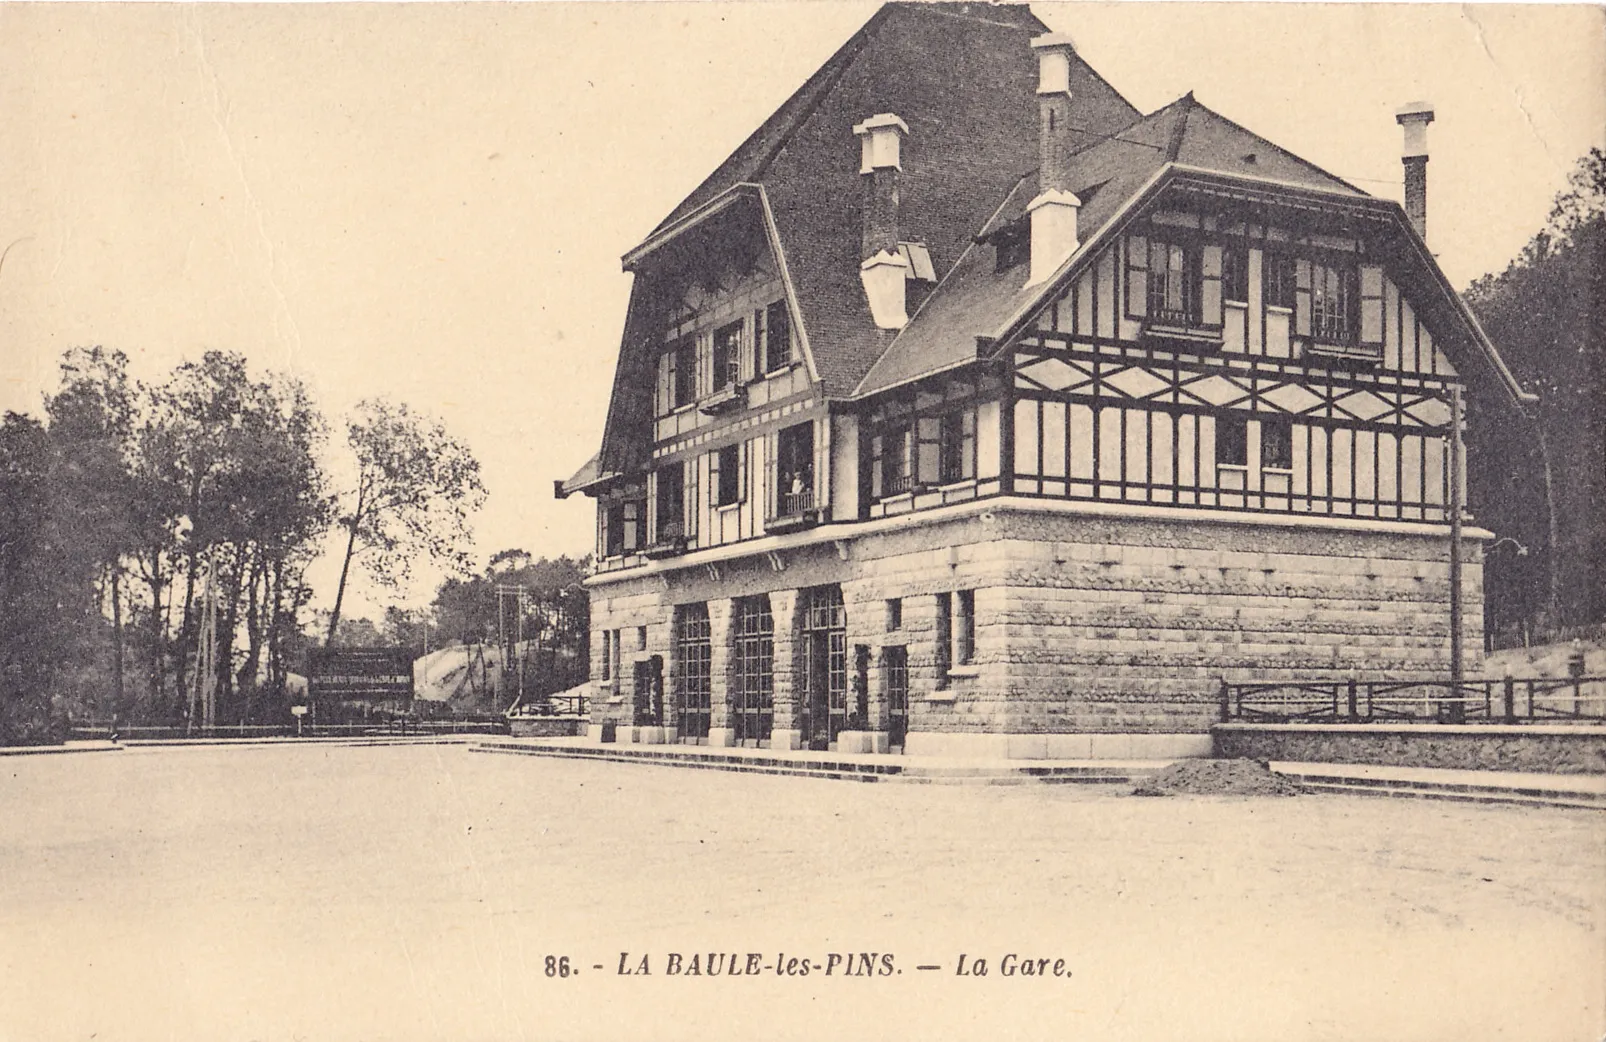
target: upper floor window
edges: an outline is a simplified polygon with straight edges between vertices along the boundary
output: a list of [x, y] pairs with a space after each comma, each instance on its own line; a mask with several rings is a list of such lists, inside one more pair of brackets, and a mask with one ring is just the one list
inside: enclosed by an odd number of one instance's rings
[[782, 369], [790, 363], [792, 358], [790, 316], [786, 300], [782, 299], [774, 302], [755, 316], [759, 326], [759, 359], [763, 372], [772, 372]]
[[1190, 250], [1180, 244], [1151, 239], [1149, 243], [1148, 316], [1158, 323], [1182, 326], [1190, 325], [1196, 320], [1197, 302], [1197, 264]]
[[1349, 343], [1355, 339], [1354, 315], [1356, 299], [1355, 270], [1351, 267], [1312, 262], [1311, 267], [1311, 312], [1312, 334], [1316, 339], [1339, 343]]
[[712, 355], [713, 379], [713, 390], [717, 391], [740, 383], [741, 373], [741, 354], [743, 335], [743, 323], [739, 320], [720, 327], [714, 332]]
[[776, 485], [778, 517], [789, 517], [801, 514], [814, 507], [814, 471], [813, 422], [808, 422], [781, 430], [777, 437]]
[[1024, 222], [1000, 231], [993, 236], [993, 242], [995, 249], [995, 272], [1000, 274], [1012, 268], [1026, 263], [1030, 257], [1030, 236], [1026, 224]]
[[1292, 423], [1290, 418], [1273, 416], [1260, 420], [1260, 455], [1262, 468], [1269, 469], [1291, 470], [1293, 466], [1292, 440]]
[[878, 498], [909, 491], [913, 486], [913, 469], [911, 465], [912, 433], [910, 426], [905, 425], [882, 430], [871, 438], [871, 477], [872, 495]]
[[1248, 462], [1247, 437], [1247, 419], [1240, 415], [1234, 414], [1218, 417], [1215, 422], [1215, 458], [1218, 466], [1247, 467]]
[[676, 461], [658, 470], [656, 484], [656, 512], [655, 517], [657, 538], [661, 543], [684, 537], [684, 465]]
[[902, 598], [890, 598], [885, 601], [886, 613], [886, 630], [891, 631], [901, 630], [902, 626]]
[[697, 341], [695, 335], [687, 335], [679, 340], [671, 350], [669, 358], [672, 393], [672, 407], [677, 408], [693, 403], [697, 396]]
[[1222, 248], [1222, 291], [1224, 300], [1241, 303], [1248, 303], [1248, 249], [1240, 245], [1227, 245]]
[[976, 469], [976, 412], [972, 409], [965, 409], [942, 417], [940, 465], [940, 480], [944, 483], [951, 483], [975, 478]]
[[645, 543], [645, 497], [633, 497], [611, 503], [604, 509], [604, 556], [612, 557], [639, 550]]
[[1282, 253], [1268, 251], [1263, 254], [1262, 265], [1262, 289], [1265, 305], [1292, 309], [1295, 303], [1296, 289], [1296, 273], [1294, 259]]
[[951, 409], [946, 413], [923, 416], [883, 428], [871, 438], [871, 492], [875, 498], [899, 494], [922, 486], [935, 486], [974, 479], [976, 472], [976, 412], [974, 408]]
[[741, 444], [732, 444], [724, 447], [713, 454], [713, 467], [712, 484], [715, 494], [715, 506], [727, 506], [741, 502], [743, 497], [742, 462]]

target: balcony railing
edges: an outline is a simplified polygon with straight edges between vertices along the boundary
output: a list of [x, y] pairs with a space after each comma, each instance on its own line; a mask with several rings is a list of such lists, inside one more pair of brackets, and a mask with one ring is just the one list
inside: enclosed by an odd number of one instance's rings
[[799, 491], [783, 493], [780, 497], [780, 506], [779, 515], [784, 517], [800, 515], [815, 508], [814, 493], [810, 487]]
[[644, 549], [644, 555], [653, 560], [683, 554], [688, 547], [682, 524], [676, 522], [659, 525], [655, 541]]
[[[817, 506], [811, 478], [803, 477], [803, 487], [795, 491], [782, 492], [777, 497], [777, 511], [775, 516], [767, 519], [765, 528], [772, 532], [781, 532], [810, 527], [820, 522], [820, 511]], [[783, 487], [793, 483], [783, 476]]]

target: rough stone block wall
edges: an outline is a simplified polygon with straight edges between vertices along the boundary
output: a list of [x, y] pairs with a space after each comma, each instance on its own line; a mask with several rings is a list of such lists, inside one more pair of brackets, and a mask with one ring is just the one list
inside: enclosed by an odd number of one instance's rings
[[[825, 542], [752, 557], [605, 583], [594, 590], [593, 627], [621, 629], [626, 644], [620, 689], [598, 692], [592, 721], [630, 723], [629, 664], [636, 626], [648, 625], [650, 651], [665, 656], [666, 706], [673, 706], [673, 604], [707, 602], [713, 631], [713, 727], [728, 727], [732, 662], [728, 641], [732, 598], [768, 593], [775, 622], [776, 729], [797, 727], [798, 644], [794, 639], [799, 589], [841, 583], [847, 609], [850, 670], [853, 644], [870, 646], [870, 729], [888, 726], [879, 649], [900, 643], [908, 648], [911, 731], [1020, 734], [1206, 732], [1215, 720], [1219, 683], [1346, 677], [1352, 668], [1362, 680], [1448, 675], [1448, 544], [1443, 532], [1374, 526], [1326, 527], [1278, 523], [1107, 516], [1001, 505], [935, 521], [912, 516], [842, 543]], [[974, 590], [976, 614], [974, 660], [939, 683], [935, 641], [938, 594]], [[1481, 564], [1476, 540], [1466, 541], [1463, 627], [1468, 671], [1476, 670], [1481, 652]], [[885, 600], [902, 600], [902, 626], [888, 632]]]
[[1259, 725], [1225, 724], [1212, 728], [1214, 756], [1302, 762], [1368, 764], [1416, 767], [1573, 774], [1606, 772], [1606, 726], [1469, 725], [1461, 726], [1414, 725], [1391, 727], [1384, 725]]

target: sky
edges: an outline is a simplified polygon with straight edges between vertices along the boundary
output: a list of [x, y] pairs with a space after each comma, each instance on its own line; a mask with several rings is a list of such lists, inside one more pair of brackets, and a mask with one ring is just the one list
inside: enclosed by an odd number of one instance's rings
[[[38, 412], [63, 350], [95, 344], [127, 351], [135, 377], [152, 380], [208, 349], [240, 350], [255, 366], [301, 377], [331, 422], [330, 471], [347, 473], [341, 418], [362, 398], [387, 395], [438, 416], [479, 458], [490, 497], [475, 523], [477, 560], [509, 546], [548, 556], [590, 552], [595, 516], [590, 499], [554, 500], [552, 488], [597, 450], [630, 284], [619, 260], [874, 12], [876, 3], [792, 2], [167, 5], [0, 4], [0, 410]], [[1577, 157], [1606, 142], [1606, 13], [1585, 5], [1032, 4], [1045, 23], [1072, 36], [1084, 58], [1144, 113], [1192, 90], [1201, 102], [1378, 197], [1401, 198], [1399, 105], [1431, 100], [1430, 241], [1454, 286], [1503, 268], [1541, 224]], [[345, 612], [376, 616], [396, 599], [357, 580]], [[339, 570], [337, 539], [308, 575], [326, 607]], [[426, 569], [404, 599], [422, 604], [440, 576]]]

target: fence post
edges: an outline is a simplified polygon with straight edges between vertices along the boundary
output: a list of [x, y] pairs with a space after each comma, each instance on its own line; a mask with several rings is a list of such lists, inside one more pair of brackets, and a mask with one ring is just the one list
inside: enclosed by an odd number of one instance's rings
[[1358, 706], [1358, 684], [1356, 672], [1352, 669], [1348, 678], [1347, 689], [1347, 707], [1349, 723], [1359, 723]]
[[1581, 716], [1582, 680], [1585, 670], [1585, 653], [1583, 649], [1581, 639], [1575, 637], [1568, 663], [1569, 671], [1573, 679], [1573, 714], [1575, 718]]
[[1219, 691], [1220, 707], [1220, 722], [1225, 723], [1230, 722], [1231, 716], [1230, 687], [1226, 678], [1222, 677], [1220, 681]]
[[1503, 681], [1504, 719], [1505, 724], [1517, 724], [1515, 701], [1515, 683], [1509, 663], [1505, 669]]

